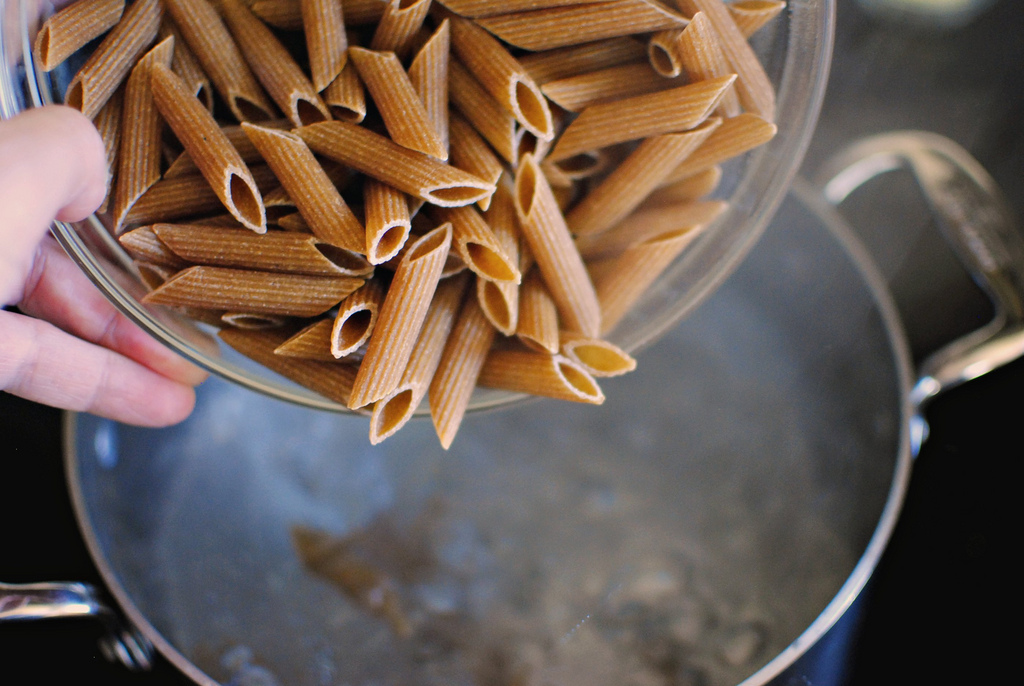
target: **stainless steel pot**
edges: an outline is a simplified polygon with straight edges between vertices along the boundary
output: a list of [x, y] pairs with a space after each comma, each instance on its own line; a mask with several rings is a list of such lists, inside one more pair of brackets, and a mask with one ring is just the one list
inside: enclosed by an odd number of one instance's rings
[[[790, 677], [832, 684], [836, 661], [817, 659], [843, 650], [850, 612], [879, 559], [898, 516], [916, 449], [926, 433], [920, 406], [935, 393], [1022, 353], [1023, 252], [988, 177], [949, 142], [919, 133], [870, 140], [823, 171], [823, 191], [799, 181], [755, 252], [716, 295], [677, 330], [642, 354], [639, 372], [607, 384], [608, 403], [599, 409], [559, 406], [541, 401], [472, 417], [450, 452], [435, 449], [428, 425], [413, 426], [378, 448], [368, 447], [362, 420], [302, 410], [214, 380], [202, 388], [197, 414], [179, 427], [161, 431], [134, 429], [89, 416], [69, 416], [67, 435], [69, 483], [86, 540], [121, 610], [140, 633], [112, 642], [125, 657], [144, 662], [148, 641], [198, 683], [539, 683], [788, 683]], [[862, 180], [898, 165], [910, 167], [968, 263], [990, 282], [998, 313], [994, 324], [936, 355], [915, 384], [896, 311], [869, 259], [831, 208]], [[66, 605], [36, 604], [18, 589], [0, 586], [0, 617], [59, 612]], [[80, 614], [100, 605], [78, 602]]]

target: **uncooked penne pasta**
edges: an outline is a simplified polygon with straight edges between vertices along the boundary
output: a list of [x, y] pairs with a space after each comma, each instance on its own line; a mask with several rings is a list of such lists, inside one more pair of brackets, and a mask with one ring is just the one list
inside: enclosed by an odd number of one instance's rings
[[366, 115], [366, 106], [364, 90], [356, 68], [348, 61], [339, 75], [322, 93], [322, 98], [335, 119], [352, 123], [362, 122]]
[[108, 34], [71, 80], [66, 92], [64, 103], [83, 112], [90, 120], [94, 117], [121, 84], [138, 59], [152, 43], [157, 35], [163, 13], [163, 6], [159, 0], [136, 0], [124, 13], [121, 19]]
[[336, 305], [362, 284], [364, 280], [350, 277], [314, 276], [236, 269], [200, 265], [184, 269], [144, 298], [144, 302], [179, 307], [188, 307], [303, 317], [317, 316]]
[[408, 203], [405, 194], [375, 179], [366, 179], [363, 188], [365, 223], [365, 252], [370, 264], [380, 264], [394, 257], [405, 244], [409, 236], [411, 225]]
[[346, 404], [356, 375], [355, 365], [299, 359], [275, 354], [275, 350], [293, 333], [288, 329], [248, 330], [226, 328], [219, 331], [218, 336], [228, 345], [243, 355], [267, 367], [273, 371], [337, 403]]
[[351, 355], [361, 348], [368, 340], [374, 329], [380, 309], [387, 291], [379, 280], [370, 279], [360, 288], [347, 297], [339, 306], [337, 315], [332, 323], [329, 344], [329, 349], [334, 359]]
[[[252, 144], [242, 125], [223, 125], [221, 130], [246, 164], [250, 164], [262, 162], [263, 158], [258, 149]], [[168, 167], [163, 176], [165, 179], [199, 173], [198, 169], [187, 151], [183, 151]], [[265, 128], [286, 129], [291, 127], [291, 123], [285, 119], [277, 119], [263, 122], [259, 125]]]
[[636, 360], [621, 348], [604, 339], [591, 339], [571, 334], [562, 334], [560, 338], [560, 353], [566, 357], [582, 366], [593, 377], [607, 377], [618, 376], [636, 369]]
[[604, 2], [608, 0], [442, 0], [442, 4], [451, 11], [463, 16], [475, 18], [517, 12], [593, 2]]
[[440, 361], [453, 326], [461, 308], [468, 280], [460, 276], [440, 282], [429, 306], [412, 353], [398, 384], [388, 395], [374, 403], [370, 427], [370, 443], [376, 444], [391, 436], [411, 418], [427, 393]]
[[532, 156], [525, 155], [515, 175], [515, 202], [523, 235], [557, 305], [564, 329], [593, 337], [597, 336], [600, 329], [600, 310], [594, 289], [549, 185]]
[[632, 246], [619, 256], [591, 265], [591, 270], [601, 309], [602, 323], [600, 335], [604, 336], [614, 329], [654, 282], [699, 233], [690, 226], [665, 233]]
[[[717, 33], [704, 12], [697, 12], [693, 16], [689, 25], [679, 33], [673, 46], [677, 51], [680, 62], [692, 80], [703, 80], [726, 76], [732, 72], [732, 68], [721, 47]], [[737, 91], [733, 88], [725, 93], [719, 106], [720, 112], [728, 118], [740, 114], [741, 108]]]
[[556, 161], [587, 151], [622, 142], [691, 129], [706, 119], [718, 104], [723, 94], [735, 82], [735, 76], [731, 75], [603, 104], [589, 106], [563, 131], [547, 158]]
[[[299, 30], [303, 28], [300, 0], [255, 0], [249, 4], [253, 12], [261, 19], [272, 26], [287, 30]], [[369, 24], [379, 21], [386, 6], [388, 0], [341, 0], [346, 26], [352, 26]]]
[[[123, 104], [124, 89], [120, 87], [110, 98], [92, 121], [96, 127], [104, 143], [104, 147], [107, 164], [108, 177], [114, 179], [119, 153]], [[101, 205], [97, 211], [103, 213], [108, 210], [113, 188], [109, 184], [107, 192]]]
[[142, 226], [121, 234], [117, 240], [134, 259], [153, 265], [164, 267], [177, 271], [189, 266], [189, 263], [171, 250], [159, 238], [151, 226]]
[[460, 61], [489, 93], [525, 128], [542, 140], [551, 140], [554, 136], [552, 117], [546, 100], [540, 89], [526, 71], [500, 42], [474, 22], [458, 17], [451, 17], [451, 33], [452, 49], [458, 56]]
[[323, 241], [344, 249], [360, 253], [365, 252], [365, 230], [346, 203], [326, 172], [301, 138], [290, 132], [265, 128], [244, 122], [243, 129], [278, 178], [313, 233]]
[[121, 137], [123, 148], [118, 158], [117, 182], [114, 188], [114, 205], [112, 215], [112, 227], [117, 234], [127, 212], [141, 196], [161, 178], [161, 163], [162, 159], [161, 142], [163, 123], [154, 103], [150, 85], [151, 66], [158, 63], [167, 67], [171, 64], [175, 38], [169, 36], [151, 50], [136, 63], [125, 85]]
[[220, 315], [220, 322], [240, 329], [253, 330], [262, 330], [279, 328], [288, 324], [290, 318], [278, 315], [240, 312], [226, 312]]
[[[449, 119], [449, 163], [458, 168], [468, 172], [488, 183], [496, 186], [504, 171], [504, 165], [492, 149], [469, 123], [460, 115], [453, 113]], [[481, 210], [487, 210], [492, 200], [492, 195], [477, 202]]]
[[276, 355], [325, 362], [333, 362], [337, 359], [331, 354], [331, 334], [333, 326], [333, 318], [326, 317], [314, 321], [298, 331], [273, 350]]
[[156, 62], [151, 69], [151, 86], [154, 100], [163, 118], [189, 153], [207, 182], [229, 212], [248, 228], [259, 233], [266, 232], [266, 219], [260, 191], [250, 171], [208, 111], [188, 90], [184, 83], [169, 67]]
[[[188, 217], [209, 215], [225, 209], [218, 195], [202, 175], [192, 175], [171, 179], [164, 179], [158, 182], [137, 201], [124, 219], [124, 226], [147, 224], [158, 222], [171, 222]], [[277, 187], [277, 181], [272, 172], [265, 164], [251, 167], [250, 171], [259, 189]]]
[[787, 3], [783, 0], [732, 0], [727, 7], [742, 35], [747, 39], [785, 9]]
[[223, 21], [211, 4], [205, 0], [164, 0], [167, 10], [178, 29], [214, 86], [238, 121], [261, 121], [273, 118], [274, 108], [256, 79]]
[[557, 307], [538, 269], [534, 268], [528, 271], [519, 290], [519, 306], [516, 336], [525, 345], [533, 350], [554, 353], [559, 351], [559, 329]]
[[389, 0], [386, 5], [375, 30], [369, 46], [372, 50], [393, 52], [399, 57], [405, 59], [417, 33], [423, 25], [431, 6], [431, 0]]
[[712, 117], [693, 129], [684, 132], [654, 136], [641, 142], [630, 155], [583, 197], [565, 217], [571, 232], [578, 237], [602, 232], [612, 227], [633, 211], [655, 188], [721, 124], [721, 120]]
[[459, 111], [480, 135], [489, 142], [496, 152], [513, 165], [518, 161], [517, 150], [516, 121], [512, 114], [503, 108], [484, 88], [467, 69], [456, 60], [449, 62], [449, 95], [452, 106]]
[[754, 114], [744, 113], [736, 117], [725, 119], [719, 127], [685, 160], [665, 179], [665, 184], [671, 184], [706, 170], [727, 160], [759, 147], [773, 138], [777, 131], [776, 125]]
[[424, 104], [428, 118], [435, 128], [445, 151], [449, 150], [448, 71], [450, 48], [450, 24], [446, 18], [418, 51], [409, 66], [408, 75], [410, 83]]
[[154, 224], [150, 228], [170, 250], [187, 262], [236, 268], [311, 275], [368, 277], [374, 270], [360, 254], [339, 249], [308, 234], [276, 231], [261, 235], [233, 228], [219, 228], [196, 225]]
[[711, 194], [718, 186], [721, 180], [723, 172], [721, 166], [716, 165], [678, 181], [663, 185], [649, 195], [644, 202], [645, 206], [650, 207], [660, 204], [675, 204], [686, 201], [695, 200]]
[[541, 88], [546, 83], [612, 67], [643, 60], [646, 54], [644, 45], [633, 37], [627, 35], [563, 48], [526, 54], [519, 57], [519, 62]]
[[256, 77], [285, 115], [298, 127], [330, 119], [330, 112], [313, 85], [288, 51], [268, 27], [257, 18], [241, 0], [218, 0], [220, 10], [238, 46]]
[[335, 80], [341, 72], [347, 61], [348, 42], [345, 27], [342, 5], [339, 0], [300, 0], [305, 38], [309, 60], [313, 86], [317, 92], [321, 92]]
[[92, 40], [98, 37], [115, 25], [121, 19], [125, 5], [125, 0], [80, 0], [69, 5], [47, 18], [36, 35], [34, 45], [34, 56], [39, 66], [45, 71], [51, 71]]
[[605, 397], [594, 378], [580, 365], [563, 356], [531, 351], [494, 349], [490, 352], [479, 374], [477, 383], [481, 386], [590, 404], [603, 404]]
[[680, 75], [684, 69], [681, 52], [677, 41], [683, 29], [672, 29], [653, 34], [648, 41], [648, 60], [652, 68], [659, 74], [665, 77], [674, 78]]
[[447, 450], [450, 446], [464, 417], [472, 393], [477, 384], [477, 378], [492, 345], [496, 332], [481, 309], [476, 298], [469, 297], [464, 300], [462, 308], [447, 340], [429, 388], [429, 401], [431, 417], [442, 447]]
[[[643, 206], [609, 230], [602, 233], [577, 237], [576, 245], [582, 256], [588, 260], [618, 254], [634, 244], [645, 241], [660, 234], [686, 227], [703, 227], [709, 225], [723, 213], [728, 206], [723, 200], [695, 200], [649, 207]], [[695, 228], [694, 234], [701, 229]]]
[[368, 343], [348, 404], [351, 409], [363, 407], [384, 397], [396, 386], [406, 366], [438, 282], [451, 243], [452, 231], [450, 224], [444, 224], [414, 242], [400, 263], [378, 315], [378, 321]]
[[369, 92], [383, 120], [392, 141], [402, 146], [445, 161], [449, 153], [427, 111], [425, 104], [413, 87], [406, 72], [395, 53], [374, 51], [352, 46], [349, 50], [349, 56], [359, 72], [360, 77]]
[[676, 0], [678, 6], [691, 16], [702, 11], [707, 17], [718, 36], [722, 50], [732, 69], [737, 76], [735, 87], [741, 103], [746, 110], [760, 116], [769, 121], [773, 121], [775, 112], [775, 97], [774, 88], [765, 71], [763, 66], [739, 29], [723, 0]]
[[552, 101], [564, 109], [573, 112], [578, 112], [591, 105], [600, 104], [683, 85], [684, 82], [670, 80], [660, 74], [646, 62], [633, 62], [583, 74], [547, 82], [542, 88], [543, 93]]
[[[507, 337], [513, 335], [517, 328], [519, 308], [519, 284], [507, 281], [503, 282], [479, 278], [476, 281], [476, 296], [482, 310], [494, 327]], [[484, 217], [504, 255], [508, 255], [513, 264], [520, 265], [520, 232], [514, 201], [510, 190], [506, 184], [501, 184], [495, 194], [494, 200]]]
[[451, 222], [453, 231], [452, 248], [472, 271], [482, 278], [500, 282], [519, 283], [521, 278], [518, 268], [518, 250], [513, 254], [506, 253], [503, 245], [496, 236], [492, 228], [476, 208], [472, 206], [447, 208], [429, 208], [430, 216], [438, 222]]
[[511, 45], [533, 51], [545, 50], [621, 36], [685, 27], [687, 18], [673, 12], [655, 0], [619, 0], [614, 2], [583, 4], [507, 14], [480, 18], [476, 21], [490, 32]]
[[456, 206], [472, 204], [494, 192], [494, 187], [480, 179], [427, 155], [410, 150], [364, 128], [346, 122], [330, 121], [300, 128], [295, 131], [316, 152], [384, 182], [408, 194], [439, 206]]
[[148, 291], [154, 290], [168, 280], [176, 271], [166, 266], [139, 261], [135, 261], [134, 266], [140, 278]]

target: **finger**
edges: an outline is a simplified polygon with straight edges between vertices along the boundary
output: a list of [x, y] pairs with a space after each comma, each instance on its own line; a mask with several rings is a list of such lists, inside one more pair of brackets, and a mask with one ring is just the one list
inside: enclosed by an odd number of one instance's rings
[[73, 335], [119, 353], [177, 382], [193, 385], [200, 383], [207, 377], [207, 373], [178, 355], [139, 328], [112, 305], [52, 239], [45, 239], [40, 246], [19, 307], [22, 312], [48, 321]]
[[175, 382], [121, 355], [74, 337], [43, 321], [12, 312], [0, 311], [0, 347], [5, 353], [0, 359], [0, 389], [30, 400], [65, 409], [91, 413], [127, 423], [152, 427], [172, 425], [186, 418], [194, 406], [195, 394], [191, 386]]
[[103, 201], [107, 176], [103, 143], [93, 124], [79, 112], [63, 106], [51, 106], [30, 110], [0, 124], [0, 246], [0, 299], [5, 303], [15, 302], [18, 287], [27, 273], [29, 262], [37, 244], [55, 218], [65, 221], [75, 221], [84, 218]]

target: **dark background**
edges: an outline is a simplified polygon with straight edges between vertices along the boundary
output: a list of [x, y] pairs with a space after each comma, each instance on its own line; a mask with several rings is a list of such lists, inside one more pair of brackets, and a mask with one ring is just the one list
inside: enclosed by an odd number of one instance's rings
[[[1012, 551], [1021, 538], [1013, 500], [1019, 487], [1011, 474], [1022, 455], [1020, 432], [1024, 362], [1018, 362], [942, 396], [928, 410], [932, 433], [916, 463], [901, 519], [869, 589], [849, 672], [850, 686], [907, 683], [1006, 683], [1015, 665], [1014, 624], [1017, 606], [1011, 580], [1019, 570]], [[968, 149], [995, 177], [1019, 218], [1024, 215], [1024, 6], [1015, 0], [1001, 0], [964, 28], [943, 30], [888, 20], [865, 12], [854, 0], [840, 0], [833, 72], [820, 123], [804, 167], [808, 175], [846, 142], [867, 134], [911, 127], [944, 134]], [[83, 580], [101, 584], [78, 533], [65, 488], [61, 458], [61, 413], [0, 393], [0, 429], [4, 438], [0, 471], [0, 581]], [[883, 271], [890, 276], [918, 354], [924, 352], [953, 333], [975, 326], [987, 315], [979, 297], [960, 276], [939, 279], [914, 263], [933, 228], [915, 203], [905, 200], [904, 183], [897, 179], [850, 202], [849, 213], [879, 256]], [[107, 684], [183, 684], [187, 681], [161, 660], [153, 673], [139, 676], [106, 662], [96, 647], [99, 629], [88, 619], [0, 626], [0, 683], [47, 683], [95, 676]]]

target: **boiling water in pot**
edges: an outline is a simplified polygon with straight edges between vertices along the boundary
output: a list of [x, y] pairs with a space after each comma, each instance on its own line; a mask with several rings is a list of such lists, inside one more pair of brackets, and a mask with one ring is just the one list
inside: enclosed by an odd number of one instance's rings
[[[751, 674], [790, 644], [834, 597], [863, 551], [886, 499], [899, 437], [899, 397], [882, 324], [851, 267], [822, 257], [840, 250], [833, 240], [787, 230], [762, 239], [767, 244], [706, 308], [645, 354], [640, 371], [609, 383], [608, 402], [600, 408], [529, 403], [515, 409], [472, 416], [450, 452], [437, 448], [428, 423], [419, 421], [377, 448], [368, 447], [362, 420], [301, 410], [215, 381], [204, 388], [196, 415], [185, 425], [163, 432], [141, 431], [82, 417], [80, 435], [101, 437], [107, 468], [82, 460], [85, 497], [100, 496], [93, 520], [107, 555], [142, 614], [189, 660], [225, 684], [735, 684]], [[823, 268], [838, 278], [823, 282]]]

